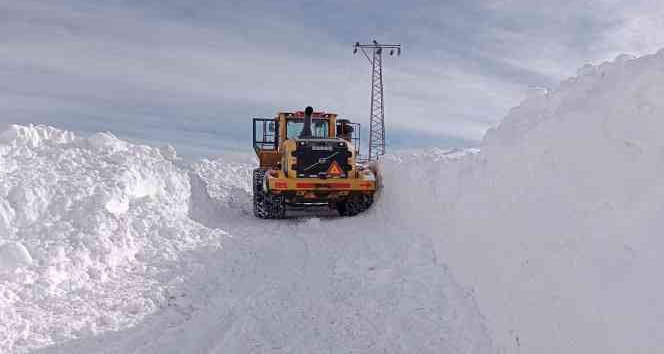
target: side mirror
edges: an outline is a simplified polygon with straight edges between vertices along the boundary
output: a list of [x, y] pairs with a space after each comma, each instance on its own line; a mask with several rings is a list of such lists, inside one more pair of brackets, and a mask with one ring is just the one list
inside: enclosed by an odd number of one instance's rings
[[274, 133], [275, 131], [275, 122], [269, 122], [268, 126], [268, 130], [270, 133]]

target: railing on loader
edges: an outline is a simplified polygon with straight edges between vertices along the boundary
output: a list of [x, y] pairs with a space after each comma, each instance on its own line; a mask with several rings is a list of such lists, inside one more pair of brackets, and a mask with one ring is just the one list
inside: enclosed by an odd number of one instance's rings
[[279, 132], [278, 123], [274, 119], [260, 118], [253, 118], [253, 146], [255, 151], [266, 150], [276, 151], [278, 148], [278, 139], [279, 141], [278, 132]]

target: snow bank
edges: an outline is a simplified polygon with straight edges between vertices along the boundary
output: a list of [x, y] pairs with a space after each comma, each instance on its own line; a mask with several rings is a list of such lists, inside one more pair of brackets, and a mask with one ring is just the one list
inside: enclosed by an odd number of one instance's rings
[[13, 126], [0, 135], [0, 352], [20, 352], [67, 339], [130, 326], [164, 304], [168, 296], [170, 276], [163, 270], [178, 260], [182, 251], [203, 243], [216, 243], [219, 232], [207, 229], [187, 218], [190, 187], [187, 171], [181, 169], [159, 149], [126, 143], [107, 133], [96, 134], [88, 138], [80, 138], [71, 133], [44, 126]]
[[252, 186], [252, 172], [256, 163], [253, 158], [248, 161], [244, 161], [237, 159], [228, 161], [224, 158], [220, 158], [215, 160], [209, 160], [205, 159], [195, 164], [192, 168], [193, 175], [199, 177], [205, 187], [205, 194], [216, 201], [222, 202], [223, 206], [233, 209], [243, 210], [247, 214], [253, 213], [251, 200]]
[[[664, 287], [657, 280], [664, 262], [658, 252], [663, 249], [664, 211], [664, 100], [664, 52], [637, 59], [622, 55], [613, 62], [581, 68], [578, 76], [562, 83], [559, 89], [529, 98], [511, 112], [500, 125], [486, 134], [480, 153], [451, 158], [437, 153], [387, 158], [383, 167], [386, 192], [380, 206], [386, 210], [385, 217], [400, 217], [403, 223], [428, 234], [435, 229], [439, 257], [445, 260], [462, 285], [471, 287], [495, 341], [501, 351], [507, 353], [596, 353], [659, 352], [664, 346], [664, 338], [660, 335], [664, 310]], [[417, 185], [404, 194], [389, 189]]]

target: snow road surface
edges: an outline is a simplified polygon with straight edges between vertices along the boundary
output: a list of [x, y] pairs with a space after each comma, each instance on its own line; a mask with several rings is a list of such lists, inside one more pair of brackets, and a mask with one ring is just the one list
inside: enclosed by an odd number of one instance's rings
[[250, 215], [251, 161], [221, 159], [188, 165], [178, 159], [173, 149], [129, 144], [105, 132], [85, 138], [44, 126], [14, 126], [0, 135], [0, 352], [81, 353], [657, 353], [663, 350], [664, 287], [658, 282], [662, 261], [664, 218], [664, 120], [664, 52], [639, 58], [624, 56], [598, 66], [586, 66], [555, 90], [535, 91], [484, 138], [480, 151], [437, 151], [385, 156], [380, 165], [383, 186], [372, 210], [354, 218], [325, 217], [262, 221]]

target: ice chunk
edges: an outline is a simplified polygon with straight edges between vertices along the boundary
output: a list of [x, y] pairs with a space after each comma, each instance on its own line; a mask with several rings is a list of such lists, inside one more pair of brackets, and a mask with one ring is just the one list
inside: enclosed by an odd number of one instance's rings
[[33, 260], [30, 254], [26, 248], [22, 243], [18, 242], [8, 242], [0, 245], [0, 270], [11, 270], [19, 267], [28, 266], [33, 264]]
[[105, 204], [105, 207], [107, 211], [115, 215], [121, 215], [126, 213], [129, 209], [129, 202], [128, 200], [123, 198], [124, 199], [112, 199]]
[[107, 132], [103, 132], [101, 133], [97, 133], [87, 138], [88, 143], [95, 148], [100, 149], [106, 149], [118, 151], [127, 151], [127, 143], [119, 139], [112, 134]]

